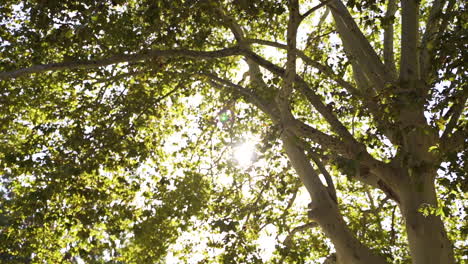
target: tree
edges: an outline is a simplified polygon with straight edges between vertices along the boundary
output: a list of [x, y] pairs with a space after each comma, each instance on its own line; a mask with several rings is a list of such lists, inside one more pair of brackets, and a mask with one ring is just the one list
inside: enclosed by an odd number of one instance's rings
[[[0, 4], [1, 20], [1, 149], [2, 186], [0, 258], [11, 263], [37, 262], [74, 263], [79, 258], [91, 263], [163, 263], [169, 254], [178, 254], [179, 262], [208, 263], [306, 262], [377, 263], [445, 264], [463, 260], [467, 229], [461, 218], [466, 216], [466, 100], [466, 4], [452, 0], [416, 1], [297, 1], [199, 1], [195, 0], [29, 1], [6, 0]], [[226, 154], [247, 136], [260, 136], [256, 163], [241, 169]], [[267, 229], [277, 246], [267, 260], [258, 245]], [[294, 206], [303, 185], [311, 200], [308, 208]], [[187, 234], [198, 234], [201, 241], [193, 242]]]

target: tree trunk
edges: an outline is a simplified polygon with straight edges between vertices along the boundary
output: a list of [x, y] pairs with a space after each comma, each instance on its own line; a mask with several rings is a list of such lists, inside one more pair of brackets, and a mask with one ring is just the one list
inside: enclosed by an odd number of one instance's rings
[[[446, 264], [455, 263], [452, 245], [448, 237], [441, 218], [433, 212], [426, 216], [419, 210], [424, 207], [437, 208], [437, 201], [434, 183], [434, 179], [433, 175], [424, 174], [422, 175], [413, 175], [411, 183], [405, 188], [401, 190], [401, 202], [400, 207], [402, 214], [405, 219], [409, 246], [413, 264]], [[427, 179], [431, 179], [426, 181], [414, 181], [414, 178]]]

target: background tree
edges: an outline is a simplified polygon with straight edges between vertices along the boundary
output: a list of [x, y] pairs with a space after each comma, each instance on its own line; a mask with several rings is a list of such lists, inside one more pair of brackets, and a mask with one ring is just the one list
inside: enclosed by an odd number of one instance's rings
[[[466, 96], [466, 4], [452, 0], [416, 1], [412, 0], [364, 1], [229, 1], [165, 0], [73, 1], [4, 1], [0, 4], [0, 91], [2, 192], [0, 210], [0, 259], [9, 263], [72, 263], [82, 260], [88, 263], [154, 263], [170, 261], [200, 263], [376, 263], [443, 264], [461, 262], [466, 253], [466, 147], [467, 139]], [[242, 167], [231, 159], [232, 150], [247, 139], [256, 140], [257, 153], [252, 164]], [[305, 191], [312, 201], [300, 201]], [[274, 241], [274, 248], [264, 247], [268, 240]]]

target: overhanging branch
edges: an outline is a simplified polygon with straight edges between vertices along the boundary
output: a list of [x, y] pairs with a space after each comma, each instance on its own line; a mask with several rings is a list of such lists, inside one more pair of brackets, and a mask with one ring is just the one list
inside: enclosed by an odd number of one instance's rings
[[144, 61], [152, 59], [156, 57], [178, 57], [207, 59], [220, 58], [238, 55], [241, 55], [241, 49], [237, 46], [214, 51], [202, 51], [178, 49], [168, 50], [150, 50], [132, 54], [121, 54], [112, 56], [107, 58], [92, 60], [79, 60], [67, 62], [55, 63], [39, 65], [35, 65], [30, 67], [6, 72], [0, 72], [0, 80], [11, 79], [35, 73], [41, 73], [53, 71], [96, 68], [119, 63]]
[[200, 75], [207, 77], [211, 80], [222, 86], [225, 86], [235, 91], [241, 95], [247, 100], [268, 115], [273, 119], [279, 118], [275, 116], [275, 111], [272, 105], [267, 102], [254, 93], [253, 91], [241, 86], [242, 85], [235, 84], [227, 80], [221, 78], [211, 73], [202, 72]]

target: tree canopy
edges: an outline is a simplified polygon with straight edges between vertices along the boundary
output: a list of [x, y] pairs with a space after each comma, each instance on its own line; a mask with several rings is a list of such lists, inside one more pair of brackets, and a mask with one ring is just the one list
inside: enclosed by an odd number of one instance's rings
[[227, 0], [223, 1], [203, 0], [2, 0], [0, 10], [0, 263], [307, 263], [378, 264], [382, 263], [445, 264], [467, 261], [467, 100], [467, 4], [454, 0], [326, 0]]

